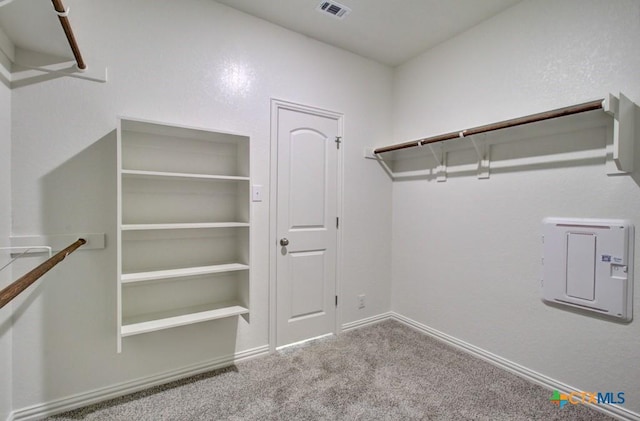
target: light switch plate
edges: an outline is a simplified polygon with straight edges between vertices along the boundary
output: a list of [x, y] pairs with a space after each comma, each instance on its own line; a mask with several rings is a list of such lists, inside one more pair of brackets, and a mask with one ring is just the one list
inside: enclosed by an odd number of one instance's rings
[[252, 201], [255, 202], [262, 202], [263, 192], [262, 187], [263, 189], [263, 186], [254, 184], [253, 186], [252, 184]]

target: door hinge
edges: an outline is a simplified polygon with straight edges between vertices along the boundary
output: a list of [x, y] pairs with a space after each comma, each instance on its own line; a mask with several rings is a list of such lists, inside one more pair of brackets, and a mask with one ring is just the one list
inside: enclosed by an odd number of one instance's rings
[[337, 149], [340, 149], [340, 144], [342, 143], [342, 139], [340, 136], [336, 136], [335, 140], [337, 147]]
[[335, 299], [335, 305], [337, 308], [338, 304], [338, 297], [336, 294]]
[[336, 229], [340, 228], [339, 227], [339, 217], [336, 217]]

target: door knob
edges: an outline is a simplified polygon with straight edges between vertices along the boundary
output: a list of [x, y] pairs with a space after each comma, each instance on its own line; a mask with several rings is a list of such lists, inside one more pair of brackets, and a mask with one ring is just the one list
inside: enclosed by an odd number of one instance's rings
[[280, 240], [280, 245], [284, 247], [289, 245], [289, 240], [287, 238], [283, 238], [281, 239]]

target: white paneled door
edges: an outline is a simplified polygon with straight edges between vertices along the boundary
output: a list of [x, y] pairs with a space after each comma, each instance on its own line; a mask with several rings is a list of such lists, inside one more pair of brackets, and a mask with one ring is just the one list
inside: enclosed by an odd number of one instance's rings
[[277, 306], [276, 347], [335, 332], [336, 320], [336, 283], [338, 188], [339, 118], [297, 110], [279, 109], [277, 125], [278, 158], [277, 167], [277, 267], [276, 272]]

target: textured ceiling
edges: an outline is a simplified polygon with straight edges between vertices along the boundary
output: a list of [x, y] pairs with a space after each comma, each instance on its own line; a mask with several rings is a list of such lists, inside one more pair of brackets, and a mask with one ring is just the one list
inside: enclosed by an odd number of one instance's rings
[[[350, 8], [352, 12], [340, 20], [316, 10], [321, 0], [215, 0], [218, 2], [326, 43], [391, 66], [399, 65], [432, 47], [472, 27], [520, 1], [516, 0], [341, 0], [340, 3]], [[53, 12], [51, 2], [46, 0], [0, 0], [0, 25], [15, 45], [25, 49], [65, 57], [72, 57], [67, 43], [58, 21]], [[64, 5], [81, 7], [81, 0], [67, 0]], [[72, 11], [71, 22], [80, 27], [81, 22], [74, 23]]]
[[497, 14], [521, 0], [337, 0], [353, 11], [341, 20], [315, 10], [322, 0], [216, 0], [221, 3], [318, 40], [389, 65], [396, 66]]

